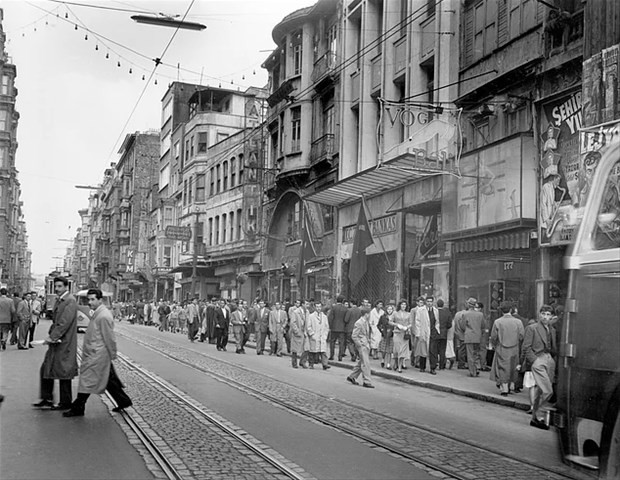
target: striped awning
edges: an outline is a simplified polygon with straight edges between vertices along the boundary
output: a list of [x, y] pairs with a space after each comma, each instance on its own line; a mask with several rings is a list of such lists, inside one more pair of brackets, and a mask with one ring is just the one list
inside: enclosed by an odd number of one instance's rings
[[530, 247], [530, 242], [531, 230], [523, 230], [525, 231], [510, 232], [494, 235], [489, 235], [482, 237], [458, 241], [454, 245], [455, 253], [461, 253], [478, 252], [498, 250], [526, 249]]
[[370, 198], [406, 185], [416, 180], [435, 174], [442, 174], [447, 172], [439, 169], [419, 169], [414, 168], [413, 154], [406, 154], [397, 158], [368, 169], [346, 178], [323, 190], [315, 192], [305, 197], [304, 200], [332, 206], [341, 206], [357, 202], [363, 197]]

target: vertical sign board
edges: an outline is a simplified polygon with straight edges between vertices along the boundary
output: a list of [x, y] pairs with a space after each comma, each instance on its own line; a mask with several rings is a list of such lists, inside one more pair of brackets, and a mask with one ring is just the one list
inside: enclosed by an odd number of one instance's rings
[[134, 273], [135, 271], [135, 257], [134, 259], [135, 250], [133, 249], [127, 249], [126, 254], [126, 272], [130, 273]]
[[580, 202], [579, 189], [580, 156], [579, 149], [579, 130], [582, 125], [582, 110], [581, 91], [577, 91], [543, 105], [541, 116], [540, 166], [542, 185], [540, 190], [539, 207], [539, 237], [541, 246], [562, 245], [571, 243], [577, 227]]

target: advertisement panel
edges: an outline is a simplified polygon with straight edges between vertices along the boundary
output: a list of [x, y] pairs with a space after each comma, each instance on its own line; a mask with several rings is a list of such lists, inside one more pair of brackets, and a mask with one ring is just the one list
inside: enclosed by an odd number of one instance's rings
[[539, 207], [539, 237], [541, 246], [563, 245], [571, 243], [578, 222], [579, 194], [579, 172], [581, 168], [579, 149], [579, 130], [582, 125], [581, 91], [577, 91], [543, 105], [541, 113], [540, 169], [542, 185], [540, 190]]

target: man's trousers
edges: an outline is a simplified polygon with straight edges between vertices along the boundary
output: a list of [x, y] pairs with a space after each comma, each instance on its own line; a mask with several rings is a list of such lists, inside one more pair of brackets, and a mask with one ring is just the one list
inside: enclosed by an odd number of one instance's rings
[[330, 332], [331, 337], [330, 338], [330, 354], [329, 358], [332, 359], [334, 358], [335, 348], [335, 344], [338, 340], [338, 360], [342, 360], [343, 357], [346, 352], [346, 346], [347, 340], [346, 336], [347, 336], [345, 332]]
[[480, 357], [479, 359], [480, 351], [480, 343], [466, 343], [467, 361], [470, 376], [477, 376], [479, 372], [480, 366]]
[[543, 353], [537, 357], [532, 366], [531, 370], [536, 384], [532, 418], [538, 421], [545, 421], [545, 415], [549, 405], [549, 400], [553, 393], [553, 380], [555, 373], [555, 361], [549, 353]]
[[216, 340], [216, 345], [218, 349], [222, 349], [225, 348], [228, 342], [228, 329], [226, 328], [217, 328], [216, 326], [215, 330]]
[[[59, 379], [59, 393], [60, 395], [59, 404], [63, 406], [68, 406], [72, 404], [72, 379]], [[43, 364], [40, 369], [40, 396], [41, 400], [47, 400], [53, 403], [53, 395], [54, 379], [48, 378], [43, 378]]]
[[429, 352], [430, 366], [431, 371], [435, 371], [438, 366], [442, 369], [445, 368], [446, 362], [446, 358], [445, 353], [446, 351], [447, 339], [443, 338], [430, 338]]
[[359, 356], [358, 362], [349, 376], [354, 379], [358, 378], [361, 373], [362, 376], [363, 384], [371, 384], [371, 376], [370, 361], [369, 357], [370, 351], [369, 347], [365, 346], [361, 346], [357, 348]]
[[[132, 402], [128, 395], [125, 392], [122, 383], [116, 374], [112, 362], [110, 365], [110, 371], [108, 381], [106, 387], [106, 391], [111, 395], [118, 407], [122, 409], [131, 406]], [[86, 402], [90, 394], [86, 393], [78, 393], [76, 400], [72, 403], [72, 410], [84, 412]]]

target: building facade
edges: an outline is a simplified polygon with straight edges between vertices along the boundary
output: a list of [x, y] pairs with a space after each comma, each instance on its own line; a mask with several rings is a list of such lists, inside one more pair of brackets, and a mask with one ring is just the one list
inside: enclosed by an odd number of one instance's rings
[[0, 284], [19, 293], [32, 290], [33, 282], [31, 275], [31, 253], [28, 249], [28, 236], [22, 210], [21, 191], [16, 165], [17, 133], [19, 114], [15, 108], [16, 99], [18, 91], [15, 85], [17, 70], [5, 48], [6, 36], [2, 28], [3, 10], [0, 9], [0, 191]]

